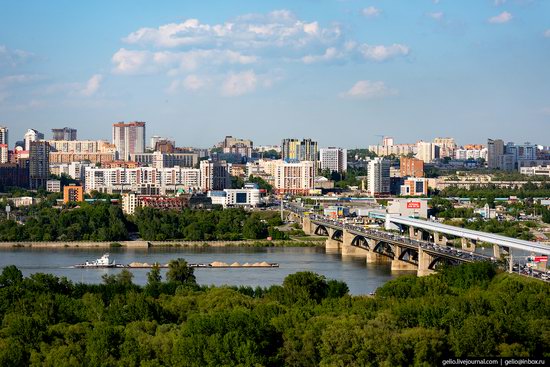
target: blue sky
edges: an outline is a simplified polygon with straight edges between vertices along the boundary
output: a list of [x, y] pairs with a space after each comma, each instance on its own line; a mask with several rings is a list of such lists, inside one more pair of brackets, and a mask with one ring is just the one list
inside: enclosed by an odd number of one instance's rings
[[147, 122], [147, 134], [174, 137], [180, 146], [210, 146], [227, 135], [251, 138], [257, 144], [278, 144], [283, 137], [310, 137], [318, 140], [321, 146], [365, 147], [378, 141], [378, 135], [393, 135], [397, 142], [414, 142], [441, 136], [454, 136], [460, 144], [484, 142], [488, 137], [550, 145], [550, 0], [452, 0], [212, 1], [142, 1], [0, 1], [0, 124], [10, 127], [10, 145], [31, 127], [50, 135], [50, 128], [68, 126], [78, 128], [80, 138], [110, 138], [112, 122], [138, 120]]

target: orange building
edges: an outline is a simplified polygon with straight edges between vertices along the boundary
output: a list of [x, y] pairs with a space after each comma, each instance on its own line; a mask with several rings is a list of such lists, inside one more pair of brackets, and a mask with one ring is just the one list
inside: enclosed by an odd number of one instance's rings
[[401, 177], [411, 177], [420, 178], [424, 176], [424, 163], [421, 159], [414, 158], [400, 157], [400, 173]]
[[69, 185], [64, 187], [63, 193], [63, 201], [64, 203], [73, 202], [81, 202], [84, 200], [83, 195], [83, 186]]

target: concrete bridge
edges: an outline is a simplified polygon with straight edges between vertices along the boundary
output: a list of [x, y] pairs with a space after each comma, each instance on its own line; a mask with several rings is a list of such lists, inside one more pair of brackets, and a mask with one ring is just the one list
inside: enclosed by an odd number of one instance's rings
[[366, 228], [357, 225], [347, 224], [321, 216], [310, 215], [302, 217], [303, 230], [306, 234], [327, 236], [326, 248], [340, 251], [343, 256], [356, 256], [365, 257], [367, 263], [391, 263], [391, 269], [395, 271], [404, 270], [415, 270], [419, 276], [429, 275], [434, 272], [440, 264], [457, 264], [465, 262], [484, 261], [493, 261], [494, 259], [490, 257], [414, 238], [409, 238], [402, 235]]

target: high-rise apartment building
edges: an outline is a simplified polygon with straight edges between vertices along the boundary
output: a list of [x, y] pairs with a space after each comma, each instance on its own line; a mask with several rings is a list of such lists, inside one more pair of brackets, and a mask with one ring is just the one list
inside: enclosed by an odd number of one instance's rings
[[314, 163], [314, 167], [317, 167], [318, 143], [310, 139], [304, 139], [300, 141], [297, 139], [284, 139], [282, 142], [282, 159], [288, 162], [293, 162], [310, 161]]
[[83, 192], [83, 187], [72, 184], [68, 185], [63, 188], [63, 201], [64, 203], [73, 202], [80, 202], [84, 201]]
[[420, 159], [415, 158], [401, 157], [400, 160], [400, 177], [412, 177], [419, 178], [424, 176], [424, 161]]
[[323, 148], [319, 150], [320, 158], [320, 170], [329, 170], [332, 172], [344, 173], [347, 169], [347, 149], [338, 148], [332, 147], [327, 148]]
[[8, 133], [8, 129], [9, 128], [0, 126], [0, 144], [4, 144], [9, 145]]
[[279, 194], [307, 195], [314, 187], [314, 180], [316, 171], [314, 162], [310, 161], [294, 162], [276, 161], [274, 176], [274, 188], [276, 193]]
[[223, 190], [231, 187], [231, 177], [229, 171], [229, 164], [224, 161], [206, 161], [204, 160], [200, 162], [200, 169], [201, 189], [204, 191], [208, 191], [215, 190], [213, 191]]
[[417, 151], [416, 158], [421, 160], [425, 163], [432, 163], [435, 159], [439, 158], [440, 147], [434, 143], [421, 141], [417, 143]]
[[44, 139], [44, 134], [34, 129], [28, 129], [24, 136], [25, 150], [28, 151], [30, 150], [30, 146], [31, 142], [35, 142]]
[[29, 166], [30, 189], [46, 188], [46, 183], [49, 177], [49, 157], [50, 145], [45, 141], [30, 141]]
[[439, 147], [439, 158], [444, 158], [448, 157], [453, 158], [454, 156], [454, 151], [455, 151], [457, 147], [456, 143], [454, 139], [449, 137], [443, 138], [439, 137], [441, 138], [435, 138], [433, 144], [434, 144]]
[[490, 169], [495, 169], [499, 168], [499, 157], [504, 154], [504, 141], [500, 139], [488, 139], [487, 146], [487, 167]]
[[367, 195], [372, 196], [386, 195], [390, 193], [390, 161], [379, 157], [376, 157], [368, 162], [367, 177]]
[[119, 159], [124, 160], [130, 160], [130, 154], [145, 153], [145, 122], [135, 122], [125, 123], [121, 122], [113, 124], [113, 143], [117, 150]]
[[52, 129], [52, 140], [57, 141], [73, 141], [77, 140], [77, 130], [72, 128], [65, 127], [63, 128], [56, 128]]
[[8, 145], [6, 144], [0, 143], [0, 164], [8, 163], [9, 161]]

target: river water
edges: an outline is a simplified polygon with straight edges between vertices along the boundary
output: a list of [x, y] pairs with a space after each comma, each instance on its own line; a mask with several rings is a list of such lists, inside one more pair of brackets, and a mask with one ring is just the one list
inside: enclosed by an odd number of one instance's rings
[[[207, 263], [218, 261], [230, 264], [234, 262], [244, 263], [267, 262], [280, 264], [280, 268], [241, 268], [233, 269], [229, 268], [213, 269], [196, 268], [195, 273], [198, 283], [204, 285], [239, 285], [267, 287], [276, 284], [281, 284], [287, 275], [305, 270], [324, 275], [329, 279], [336, 279], [346, 282], [352, 295], [369, 294], [398, 274], [390, 272], [390, 265], [366, 264], [365, 259], [344, 257], [336, 253], [326, 253], [324, 248], [254, 248], [232, 247], [207, 247], [205, 248], [187, 248], [109, 249], [111, 260], [115, 260], [117, 264], [127, 264], [132, 262], [165, 263], [177, 258], [184, 258], [190, 263]], [[75, 269], [69, 267], [75, 264], [91, 261], [102, 256], [104, 249], [77, 249], [63, 248], [55, 249], [11, 248], [0, 250], [0, 268], [9, 265], [15, 265], [27, 276], [36, 272], [49, 273], [61, 277], [66, 277], [74, 282], [101, 283], [103, 274], [116, 274], [122, 269]], [[142, 285], [146, 283], [148, 269], [131, 269], [134, 275], [134, 283]], [[164, 268], [162, 272], [163, 278], [165, 274]]]

